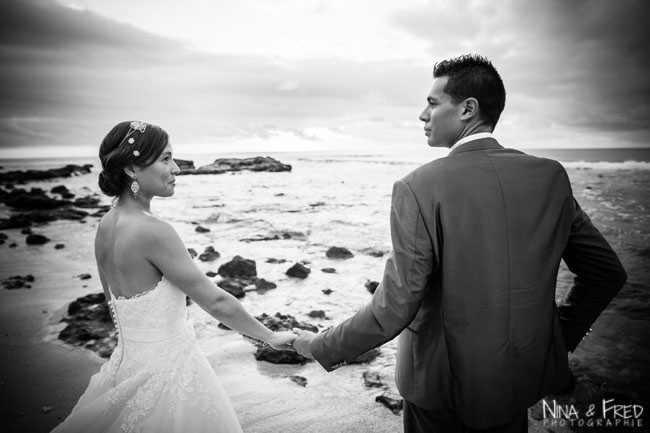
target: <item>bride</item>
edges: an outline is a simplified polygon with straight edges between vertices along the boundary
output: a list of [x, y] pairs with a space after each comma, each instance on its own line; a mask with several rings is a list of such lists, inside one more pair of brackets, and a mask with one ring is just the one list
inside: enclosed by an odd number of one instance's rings
[[140, 122], [122, 122], [115, 126], [102, 141], [99, 154], [103, 169], [99, 176], [99, 185], [103, 193], [115, 197], [114, 206], [99, 222], [95, 243], [95, 252], [100, 279], [119, 334], [118, 343], [108, 362], [90, 380], [90, 384], [68, 417], [53, 432], [241, 432], [241, 427], [230, 401], [212, 368], [198, 346], [193, 328], [187, 321], [186, 295], [214, 317], [229, 327], [279, 350], [292, 350], [291, 343], [296, 337], [292, 332], [272, 332], [250, 315], [235, 298], [218, 287], [203, 274], [192, 260], [185, 246], [172, 226], [151, 214], [150, 203], [153, 196], [168, 197], [174, 194], [176, 176], [180, 170], [174, 161], [168, 134], [160, 127]]

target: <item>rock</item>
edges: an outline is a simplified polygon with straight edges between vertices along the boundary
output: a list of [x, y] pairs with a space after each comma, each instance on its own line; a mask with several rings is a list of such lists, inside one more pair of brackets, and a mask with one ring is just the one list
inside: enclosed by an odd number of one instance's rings
[[375, 387], [382, 388], [385, 386], [383, 382], [379, 373], [370, 371], [365, 371], [362, 375], [364, 381], [364, 385], [369, 388]]
[[372, 294], [374, 294], [376, 290], [379, 285], [379, 282], [375, 281], [372, 281], [368, 280], [364, 285], [367, 290]]
[[25, 227], [20, 230], [20, 233], [24, 235], [28, 235], [33, 233], [31, 228], [29, 227]]
[[326, 288], [327, 289], [322, 289], [322, 292], [326, 295], [330, 295], [333, 291], [332, 289]]
[[42, 413], [46, 414], [52, 411], [52, 407], [48, 406], [43, 406], [41, 409]]
[[308, 316], [314, 318], [325, 319], [326, 317], [326, 315], [324, 311], [322, 310], [313, 310], [308, 313]]
[[403, 408], [403, 400], [391, 397], [385, 394], [376, 397], [374, 401], [381, 403], [392, 411], [394, 414], [399, 415]]
[[360, 251], [364, 253], [364, 254], [369, 255], [375, 257], [383, 257], [384, 253], [383, 251], [373, 248], [366, 248]]
[[216, 283], [218, 286], [229, 293], [237, 298], [244, 298], [245, 294], [244, 288], [246, 284], [236, 279], [226, 278]]
[[60, 243], [55, 245], [55, 249], [61, 249], [65, 248], [65, 245]]
[[206, 247], [203, 253], [198, 257], [200, 261], [213, 261], [219, 258], [220, 257], [220, 253], [215, 250], [213, 246], [209, 246], [207, 247]]
[[92, 278], [92, 276], [91, 275], [87, 273], [83, 273], [76, 276], [82, 280], [86, 280]]
[[37, 181], [57, 178], [60, 177], [69, 177], [73, 175], [77, 175], [90, 173], [93, 166], [94, 165], [88, 164], [81, 166], [71, 164], [60, 168], [40, 170], [15, 171], [0, 173], [0, 183], [11, 182], [18, 182], [23, 183], [29, 181]]
[[285, 259], [280, 259], [270, 258], [266, 260], [266, 263], [279, 264], [281, 264], [287, 262], [287, 260]]
[[2, 281], [2, 284], [4, 288], [9, 290], [25, 288], [31, 288], [31, 285], [26, 283], [34, 282], [34, 276], [29, 274], [25, 276], [19, 276], [21, 275], [14, 276]]
[[262, 278], [255, 280], [255, 285], [257, 290], [261, 291], [265, 291], [273, 289], [277, 287], [277, 285]]
[[18, 245], [15, 243], [11, 243], [9, 246], [9, 248], [16, 248]]
[[257, 350], [254, 355], [256, 360], [269, 362], [275, 364], [305, 364], [309, 360], [296, 352], [284, 351], [278, 351], [273, 349], [269, 346], [258, 346]]
[[28, 234], [26, 238], [26, 243], [29, 245], [41, 245], [46, 243], [50, 241], [50, 239], [43, 235], [37, 234]]
[[52, 193], [63, 195], [68, 194], [70, 194], [70, 192], [66, 186], [64, 185], [59, 185], [54, 187], [49, 191]]
[[303, 279], [307, 278], [311, 271], [310, 269], [299, 263], [296, 263], [286, 271], [286, 275], [290, 276], [291, 277]]
[[53, 209], [72, 204], [68, 201], [55, 199], [48, 197], [42, 189], [38, 188], [33, 188], [29, 191], [18, 189], [13, 190], [4, 197], [4, 201], [7, 206], [17, 209], [24, 210], [36, 210]]
[[257, 276], [256, 265], [255, 261], [243, 258], [237, 254], [231, 261], [220, 266], [218, 270], [218, 274], [224, 277], [231, 278], [241, 278], [248, 279]]
[[8, 240], [8, 236], [4, 233], [0, 233], [0, 245], [5, 243]]
[[60, 219], [75, 220], [80, 220], [88, 215], [88, 212], [87, 212], [66, 206], [61, 208], [44, 211], [37, 210], [11, 215], [9, 219], [0, 219], [0, 229], [10, 229], [30, 227], [33, 223], [45, 223], [55, 221]]
[[228, 172], [238, 172], [243, 170], [275, 172], [290, 172], [292, 167], [270, 157], [261, 157], [257, 157], [241, 159], [235, 158], [225, 158], [217, 159], [211, 164], [194, 169], [188, 168], [180, 172], [181, 175], [212, 174], [222, 174]]
[[284, 315], [278, 312], [274, 316], [270, 316], [265, 313], [255, 318], [265, 325], [265, 326], [273, 331], [290, 331], [294, 328], [297, 328], [317, 333], [318, 331], [318, 327], [314, 325], [304, 322], [298, 322], [292, 315]]
[[212, 278], [218, 275], [217, 273], [212, 271], [208, 271], [207, 273], [206, 271], [206, 276], [209, 276], [207, 277]]
[[197, 257], [198, 254], [195, 249], [191, 248], [187, 248], [188, 252], [190, 255], [192, 259], [196, 257]]
[[74, 206], [84, 208], [95, 208], [99, 206], [100, 200], [99, 198], [92, 196], [85, 196], [87, 197], [79, 198], [77, 199], [73, 202]]
[[293, 375], [289, 376], [289, 379], [294, 382], [301, 386], [306, 387], [307, 385], [307, 379], [304, 377], [297, 375]]
[[210, 232], [210, 229], [204, 227], [200, 225], [195, 228], [195, 230], [196, 232], [201, 233], [205, 233]]
[[328, 268], [330, 267], [321, 269], [322, 272], [327, 273], [336, 273], [336, 269], [334, 268]]
[[327, 250], [326, 255], [328, 258], [337, 259], [346, 259], [350, 258], [354, 256], [354, 254], [352, 253], [347, 249], [343, 247], [331, 247]]
[[188, 170], [193, 170], [195, 169], [194, 162], [190, 160], [188, 160], [178, 159], [174, 158], [175, 163], [176, 163], [181, 171], [182, 172]]
[[362, 364], [369, 363], [373, 361], [380, 355], [381, 355], [381, 351], [379, 350], [380, 349], [374, 348], [360, 355], [349, 363], [352, 364]]

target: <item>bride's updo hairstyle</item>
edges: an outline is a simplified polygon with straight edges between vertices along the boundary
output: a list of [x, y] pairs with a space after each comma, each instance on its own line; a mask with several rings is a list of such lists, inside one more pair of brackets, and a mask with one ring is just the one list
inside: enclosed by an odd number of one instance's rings
[[124, 121], [116, 125], [104, 138], [99, 149], [99, 156], [102, 166], [102, 170], [99, 176], [98, 184], [102, 192], [107, 195], [113, 197], [119, 196], [124, 189], [130, 186], [132, 179], [125, 173], [124, 168], [131, 166], [145, 167], [153, 163], [161, 155], [169, 140], [167, 132], [158, 126], [141, 122]]

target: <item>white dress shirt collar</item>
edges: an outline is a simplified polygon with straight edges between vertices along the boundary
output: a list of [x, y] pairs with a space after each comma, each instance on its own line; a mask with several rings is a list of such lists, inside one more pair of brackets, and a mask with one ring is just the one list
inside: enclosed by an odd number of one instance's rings
[[456, 142], [450, 149], [450, 152], [467, 143], [476, 140], [486, 138], [494, 138], [493, 134], [490, 132], [484, 132], [480, 133], [477, 133], [469, 135]]

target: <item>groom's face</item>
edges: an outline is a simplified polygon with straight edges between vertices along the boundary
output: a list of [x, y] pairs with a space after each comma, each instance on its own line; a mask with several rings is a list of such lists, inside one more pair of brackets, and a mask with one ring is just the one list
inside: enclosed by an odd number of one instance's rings
[[455, 104], [452, 99], [444, 90], [449, 77], [443, 76], [434, 78], [433, 85], [427, 97], [427, 105], [421, 114], [419, 119], [424, 122], [424, 128], [428, 141], [428, 145], [432, 147], [451, 147], [460, 137], [463, 126], [461, 122], [462, 110], [463, 112], [462, 104]]

